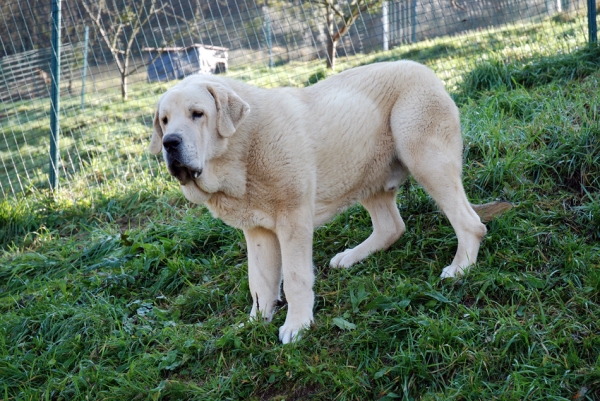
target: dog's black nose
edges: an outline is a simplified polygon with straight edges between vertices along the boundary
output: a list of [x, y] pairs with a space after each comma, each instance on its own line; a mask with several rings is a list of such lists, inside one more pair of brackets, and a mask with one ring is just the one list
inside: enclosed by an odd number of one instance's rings
[[180, 145], [182, 142], [182, 138], [180, 134], [174, 133], [173, 134], [169, 134], [164, 137], [162, 142], [165, 149], [168, 152], [176, 150]]

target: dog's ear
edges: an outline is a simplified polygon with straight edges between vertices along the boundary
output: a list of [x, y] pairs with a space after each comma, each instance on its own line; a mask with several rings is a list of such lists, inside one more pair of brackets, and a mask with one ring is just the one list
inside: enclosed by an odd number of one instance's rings
[[249, 105], [243, 100], [233, 91], [219, 84], [212, 83], [206, 87], [215, 100], [217, 112], [217, 130], [221, 136], [227, 138], [234, 134], [239, 126], [249, 113], [250, 109]]
[[159, 116], [159, 111], [160, 101], [156, 109], [154, 117], [154, 130], [149, 147], [150, 152], [156, 155], [160, 153], [162, 149], [162, 141], [163, 133], [162, 129], [160, 125]]

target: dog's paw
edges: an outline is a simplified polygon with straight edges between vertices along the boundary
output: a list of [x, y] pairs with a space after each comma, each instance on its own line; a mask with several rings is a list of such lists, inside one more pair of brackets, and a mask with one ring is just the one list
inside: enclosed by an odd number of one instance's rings
[[463, 275], [466, 269], [459, 267], [461, 266], [454, 265], [450, 265], [448, 266], [442, 270], [442, 272], [440, 276], [442, 279], [449, 278], [453, 278], [458, 277]]
[[338, 254], [331, 260], [330, 265], [331, 267], [348, 268], [366, 258], [369, 255], [363, 255], [355, 248], [351, 248], [353, 249], [348, 249]]
[[286, 322], [284, 325], [279, 328], [279, 339], [283, 344], [287, 344], [292, 342], [296, 342], [300, 340], [302, 336], [302, 333], [310, 327], [310, 323], [300, 324], [290, 324]]
[[352, 249], [348, 249], [336, 255], [336, 256], [331, 259], [330, 264], [331, 267], [336, 267], [347, 268], [351, 266], [352, 265], [347, 262], [351, 259], [348, 258], [344, 264], [344, 259], [350, 252], [351, 254]]

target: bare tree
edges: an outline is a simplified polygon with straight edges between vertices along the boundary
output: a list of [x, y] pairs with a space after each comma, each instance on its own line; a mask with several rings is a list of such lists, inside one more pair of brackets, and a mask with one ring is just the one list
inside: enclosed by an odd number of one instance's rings
[[450, 0], [450, 3], [454, 8], [459, 9], [463, 11], [467, 11], [467, 10], [464, 6], [460, 4], [455, 0]]
[[81, 3], [93, 24], [96, 28], [99, 35], [110, 51], [120, 74], [122, 99], [127, 101], [128, 91], [128, 77], [139, 69], [130, 67], [132, 51], [137, 35], [150, 20], [164, 11], [168, 4], [157, 5], [158, 0], [151, 0], [147, 2], [142, 2], [134, 0], [123, 0], [118, 2], [114, 0], [81, 0]]
[[381, 0], [319, 0], [315, 2], [325, 8], [327, 24], [327, 69], [335, 70], [336, 48], [339, 41], [350, 29], [359, 16], [364, 12], [381, 5]]

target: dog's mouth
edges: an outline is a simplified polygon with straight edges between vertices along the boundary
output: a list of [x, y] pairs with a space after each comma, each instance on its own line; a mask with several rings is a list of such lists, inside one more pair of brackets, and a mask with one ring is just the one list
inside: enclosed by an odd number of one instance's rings
[[194, 180], [194, 181], [200, 178], [202, 173], [202, 169], [201, 168], [183, 163], [176, 159], [171, 159], [167, 164], [169, 173], [178, 180], [181, 185], [185, 185], [191, 181]]

